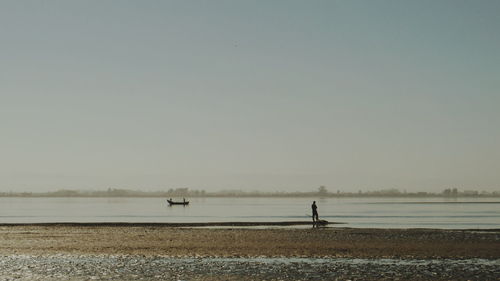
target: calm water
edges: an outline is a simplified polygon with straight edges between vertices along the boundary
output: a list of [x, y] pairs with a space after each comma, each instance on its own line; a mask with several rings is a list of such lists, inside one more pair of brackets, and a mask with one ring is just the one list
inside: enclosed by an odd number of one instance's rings
[[[164, 198], [0, 198], [0, 223], [74, 222], [202, 222], [237, 221], [270, 221], [307, 220], [313, 198], [193, 198], [189, 206], [175, 206], [169, 207]], [[343, 222], [349, 227], [405, 228], [410, 227], [441, 228], [500, 228], [500, 198], [453, 199], [433, 198], [359, 198], [337, 199], [316, 199], [320, 218], [333, 222]]]

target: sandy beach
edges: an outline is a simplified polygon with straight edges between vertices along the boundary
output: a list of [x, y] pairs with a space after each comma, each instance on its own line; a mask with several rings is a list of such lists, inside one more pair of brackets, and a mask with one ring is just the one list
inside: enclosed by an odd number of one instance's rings
[[55, 225], [0, 225], [0, 257], [2, 281], [11, 278], [25, 280], [88, 280], [93, 279], [116, 280], [305, 280], [317, 278], [331, 280], [430, 280], [499, 280], [500, 273], [500, 231], [446, 230], [420, 229], [359, 229], [338, 227], [298, 229], [292, 228], [266, 229], [236, 228], [189, 228], [147, 224]]
[[494, 231], [442, 230], [418, 229], [360, 229], [336, 227], [312, 229], [253, 229], [243, 228], [223, 229], [189, 228], [134, 224], [127, 225], [119, 224], [55, 225], [17, 225], [0, 227], [0, 254], [53, 254], [57, 253], [86, 254], [109, 254], [182, 256], [253, 257], [261, 256], [272, 257], [340, 257], [389, 258], [500, 258], [500, 232]]

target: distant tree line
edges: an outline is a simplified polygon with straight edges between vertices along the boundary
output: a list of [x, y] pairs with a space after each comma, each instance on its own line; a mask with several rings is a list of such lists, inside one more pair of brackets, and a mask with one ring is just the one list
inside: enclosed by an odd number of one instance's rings
[[325, 186], [320, 186], [317, 190], [298, 192], [292, 192], [276, 191], [272, 192], [252, 191], [235, 190], [209, 191], [184, 188], [173, 188], [163, 191], [147, 191], [113, 188], [105, 190], [92, 191], [61, 189], [61, 190], [46, 192], [0, 192], [0, 197], [162, 197], [166, 198], [195, 197], [335, 197], [339, 198], [344, 197], [444, 197], [448, 198], [459, 197], [500, 197], [500, 191], [494, 191], [490, 192], [486, 191], [464, 190], [460, 191], [456, 188], [448, 188], [436, 193], [430, 192], [411, 192], [401, 191], [397, 189], [384, 189], [373, 191], [346, 192], [339, 190], [335, 192], [329, 192]]

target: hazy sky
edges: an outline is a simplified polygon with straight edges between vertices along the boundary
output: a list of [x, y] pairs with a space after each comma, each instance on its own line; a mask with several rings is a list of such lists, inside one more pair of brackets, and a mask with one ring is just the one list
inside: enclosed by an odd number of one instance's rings
[[269, 190], [310, 190], [324, 184], [331, 190], [369, 190], [387, 188], [414, 190], [440, 190], [446, 188], [500, 190], [500, 1], [350, 1], [216, 1], [67, 1], [12, 1], [0, 1], [0, 191], [39, 191], [66, 188], [101, 189], [110, 187], [156, 189], [183, 187], [212, 190], [229, 189]]

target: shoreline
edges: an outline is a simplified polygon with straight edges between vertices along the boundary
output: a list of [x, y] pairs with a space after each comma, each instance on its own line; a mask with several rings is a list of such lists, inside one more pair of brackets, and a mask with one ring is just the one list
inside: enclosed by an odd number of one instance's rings
[[[240, 221], [238, 222], [170, 222], [166, 223], [160, 222], [52, 222], [30, 223], [0, 223], [0, 227], [21, 227], [25, 226], [40, 227], [147, 227], [170, 228], [194, 228], [217, 229], [220, 227], [233, 227], [241, 229], [254, 229], [251, 227], [270, 226], [281, 226], [285, 229], [292, 229], [285, 226], [309, 226], [313, 227], [312, 221], [304, 221], [250, 222]], [[385, 228], [383, 227], [351, 227], [345, 222], [336, 222], [322, 221], [319, 225], [320, 228], [351, 229], [354, 230], [415, 230], [440, 231], [460, 231], [483, 232], [500, 232], [500, 228], [440, 228], [418, 227]]]
[[[19, 226], [56, 226], [79, 227], [173, 227], [171, 228], [180, 227], [209, 227], [228, 226], [240, 227], [263, 226], [311, 226], [314, 224], [310, 221], [282, 221], [274, 222], [271, 221], [267, 222], [184, 222], [186, 223], [178, 222], [167, 223], [157, 222], [84, 222], [59, 222], [37, 223], [0, 223], [0, 227]], [[347, 224], [340, 222], [327, 222], [323, 221], [320, 225], [334, 225]]]

